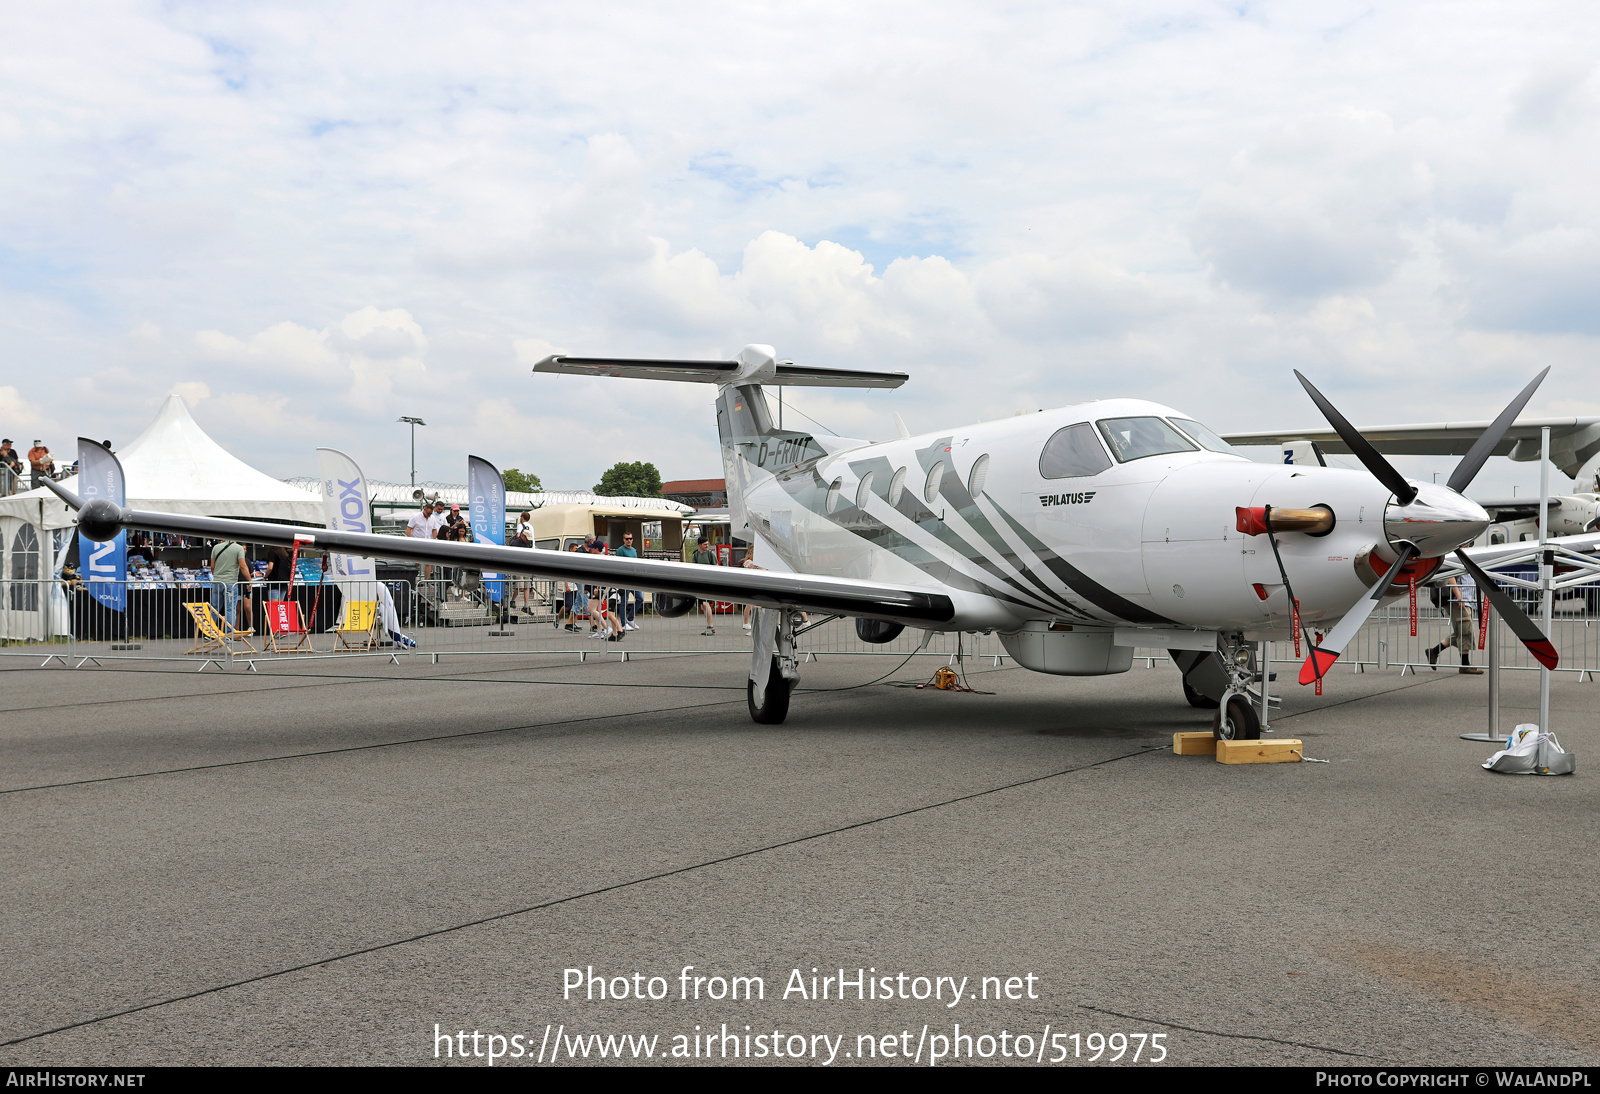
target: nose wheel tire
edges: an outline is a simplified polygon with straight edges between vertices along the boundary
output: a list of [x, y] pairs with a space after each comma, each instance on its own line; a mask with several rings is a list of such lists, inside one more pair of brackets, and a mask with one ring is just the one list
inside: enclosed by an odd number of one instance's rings
[[1215, 737], [1220, 740], [1258, 740], [1261, 734], [1259, 718], [1252, 705], [1243, 696], [1235, 695], [1229, 698], [1225, 708], [1219, 707], [1213, 719], [1213, 729]]
[[759, 724], [782, 724], [786, 719], [790, 697], [790, 683], [782, 676], [775, 659], [770, 668], [763, 702], [760, 706], [756, 703], [754, 681], [747, 680], [747, 704], [752, 720]]
[[1188, 681], [1181, 681], [1184, 696], [1190, 706], [1201, 709], [1217, 709], [1220, 701], [1209, 697], [1189, 685]]

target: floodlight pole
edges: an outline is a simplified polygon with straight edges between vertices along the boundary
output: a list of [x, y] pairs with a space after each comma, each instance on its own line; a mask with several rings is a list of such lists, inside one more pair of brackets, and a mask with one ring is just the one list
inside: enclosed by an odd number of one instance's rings
[[411, 448], [410, 477], [411, 485], [414, 489], [416, 484], [415, 473], [415, 428], [419, 425], [427, 425], [424, 421], [417, 417], [402, 416], [398, 422], [410, 424], [410, 442]]
[[[1541, 428], [1539, 536], [1540, 556], [1539, 572], [1542, 601], [1542, 619], [1544, 635], [1549, 639], [1552, 634], [1553, 596], [1553, 552], [1547, 548], [1548, 531], [1549, 490], [1550, 426]], [[1541, 664], [1539, 722], [1541, 734], [1550, 732], [1549, 710], [1550, 702], [1551, 670]]]

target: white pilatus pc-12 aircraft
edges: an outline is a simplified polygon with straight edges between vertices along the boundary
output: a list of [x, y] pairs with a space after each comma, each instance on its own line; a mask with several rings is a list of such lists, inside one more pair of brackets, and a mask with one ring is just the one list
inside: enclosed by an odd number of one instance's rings
[[1251, 738], [1261, 731], [1248, 694], [1257, 677], [1257, 642], [1289, 639], [1298, 627], [1310, 648], [1299, 682], [1320, 680], [1385, 595], [1425, 576], [1453, 551], [1534, 656], [1553, 668], [1556, 652], [1531, 619], [1461, 550], [1489, 525], [1488, 513], [1462, 494], [1545, 375], [1533, 380], [1465, 453], [1446, 486], [1407, 481], [1301, 376], [1303, 387], [1367, 471], [1251, 462], [1194, 418], [1152, 401], [1117, 398], [875, 444], [778, 428], [768, 413], [766, 385], [898, 388], [906, 374], [806, 367], [777, 359], [771, 347], [752, 344], [725, 362], [547, 357], [533, 371], [716, 384], [715, 409], [735, 530], [745, 525], [792, 573], [390, 537], [130, 510], [103, 498], [84, 501], [51, 484], [79, 513], [79, 531], [97, 541], [131, 528], [289, 546], [298, 537], [334, 551], [654, 590], [671, 613], [692, 611], [693, 598], [750, 603], [759, 608], [747, 689], [749, 713], [757, 723], [782, 723], [799, 673], [793, 638], [803, 611], [853, 617], [864, 641], [886, 643], [907, 627], [949, 632], [996, 632], [1019, 665], [1038, 672], [1086, 676], [1128, 671], [1135, 646], [1168, 648], [1184, 673], [1184, 692], [1194, 706], [1217, 708], [1214, 725], [1222, 738]]

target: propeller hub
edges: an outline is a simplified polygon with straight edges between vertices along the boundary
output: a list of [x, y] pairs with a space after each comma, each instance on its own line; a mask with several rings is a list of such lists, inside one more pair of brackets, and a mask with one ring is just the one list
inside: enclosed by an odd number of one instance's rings
[[1489, 514], [1477, 503], [1446, 487], [1428, 483], [1413, 483], [1417, 496], [1408, 504], [1390, 503], [1385, 509], [1384, 526], [1388, 542], [1397, 549], [1406, 543], [1412, 545], [1422, 558], [1436, 558], [1473, 541], [1489, 527]]

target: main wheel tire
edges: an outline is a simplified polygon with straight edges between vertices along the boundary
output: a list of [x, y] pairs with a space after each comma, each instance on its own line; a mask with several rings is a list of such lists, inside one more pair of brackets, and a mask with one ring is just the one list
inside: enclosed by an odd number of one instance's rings
[[771, 665], [765, 691], [765, 703], [758, 708], [755, 698], [754, 681], [747, 681], [747, 704], [752, 720], [759, 724], [782, 724], [786, 719], [790, 697], [790, 684], [782, 675], [775, 660]]
[[1185, 680], [1181, 682], [1184, 696], [1190, 706], [1201, 709], [1217, 709], [1220, 701], [1209, 697], [1190, 686], [1191, 685]]
[[1220, 706], [1213, 719], [1213, 734], [1220, 740], [1258, 740], [1261, 734], [1259, 719], [1253, 707], [1244, 697], [1236, 695], [1228, 700], [1226, 712]]

